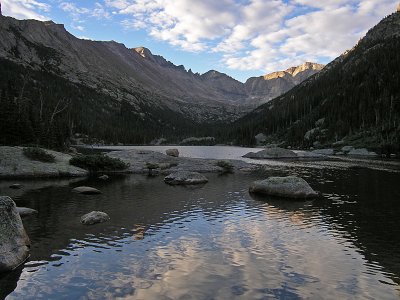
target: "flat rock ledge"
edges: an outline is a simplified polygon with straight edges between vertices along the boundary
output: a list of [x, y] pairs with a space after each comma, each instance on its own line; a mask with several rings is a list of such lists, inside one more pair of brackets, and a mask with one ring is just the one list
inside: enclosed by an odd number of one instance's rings
[[272, 148], [269, 148], [262, 150], [258, 152], [250, 152], [244, 155], [243, 157], [247, 158], [264, 159], [276, 159], [291, 158], [295, 158], [299, 157], [297, 155], [294, 151], [282, 148], [276, 147]]
[[79, 186], [81, 187], [77, 187], [71, 190], [74, 192], [80, 194], [88, 195], [101, 194], [101, 191], [95, 188], [91, 187], [83, 186]]
[[186, 185], [203, 184], [208, 182], [208, 179], [203, 175], [199, 173], [195, 172], [179, 171], [180, 172], [176, 172], [172, 173], [164, 178], [164, 182], [171, 185]]
[[0, 146], [0, 178], [33, 178], [42, 177], [80, 177], [88, 175], [88, 171], [71, 165], [70, 166], [69, 161], [72, 157], [71, 155], [49, 150], [45, 150], [47, 152], [55, 157], [55, 162], [49, 163], [31, 160], [23, 154], [23, 147]]
[[0, 272], [5, 272], [13, 270], [23, 263], [29, 257], [30, 242], [29, 238], [24, 228], [20, 215], [19, 215], [14, 202], [9, 196], [0, 196]]
[[318, 197], [318, 193], [313, 190], [307, 182], [303, 179], [299, 177], [291, 176], [285, 177], [270, 177], [264, 180], [256, 181], [251, 184], [249, 190], [250, 193], [255, 193], [273, 196], [280, 197], [298, 199], [303, 199], [314, 198]]
[[85, 225], [91, 225], [105, 222], [110, 220], [110, 217], [105, 212], [97, 211], [93, 211], [81, 217], [81, 223]]
[[[138, 174], [149, 174], [148, 164], [158, 166], [157, 170], [159, 174], [167, 175], [174, 172], [181, 171], [186, 171], [204, 173], [222, 173], [226, 170], [216, 164], [221, 160], [211, 159], [206, 159], [168, 156], [168, 155], [158, 152], [147, 150], [130, 149], [130, 150], [113, 151], [106, 154], [108, 156], [114, 158], [118, 158], [129, 164], [129, 168], [124, 172]], [[259, 169], [259, 166], [239, 160], [228, 160], [233, 166], [234, 171], [243, 172], [250, 172]]]

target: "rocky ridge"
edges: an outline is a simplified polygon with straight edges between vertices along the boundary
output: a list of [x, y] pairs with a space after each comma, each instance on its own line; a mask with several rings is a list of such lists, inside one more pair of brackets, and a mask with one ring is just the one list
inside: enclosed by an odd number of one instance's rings
[[252, 106], [269, 100], [285, 92], [297, 83], [316, 72], [318, 68], [312, 64], [308, 63], [303, 66], [291, 68], [285, 71], [292, 79], [285, 78], [283, 83], [278, 80], [268, 80], [268, 75], [255, 85], [252, 79], [244, 84], [224, 74], [213, 70], [201, 75], [185, 69], [183, 65], [177, 66], [160, 56], [152, 54], [150, 50], [144, 47], [129, 49], [122, 44], [114, 41], [98, 41], [84, 40], [77, 38], [65, 30], [64, 26], [50, 21], [43, 22], [34, 20], [17, 20], [10, 17], [0, 16], [0, 57], [37, 70], [43, 69], [60, 75], [70, 81], [84, 85], [111, 96], [119, 101], [127, 101], [136, 106], [138, 114], [143, 113], [140, 109], [140, 103], [145, 99], [139, 99], [135, 96], [138, 90], [145, 94], [149, 92], [162, 95], [162, 100], [147, 95], [145, 101], [153, 106], [166, 107], [178, 113], [188, 116], [197, 121], [217, 120], [221, 121], [234, 119], [249, 110], [244, 109], [238, 110], [237, 105]]

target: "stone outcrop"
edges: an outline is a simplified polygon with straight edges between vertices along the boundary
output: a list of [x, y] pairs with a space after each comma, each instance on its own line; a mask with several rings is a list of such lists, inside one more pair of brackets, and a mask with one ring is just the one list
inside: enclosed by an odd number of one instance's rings
[[81, 223], [85, 225], [91, 225], [105, 222], [111, 219], [110, 218], [106, 213], [98, 211], [93, 211], [81, 217]]
[[20, 265], [28, 258], [29, 254], [30, 241], [25, 231], [20, 215], [19, 215], [15, 204], [11, 198], [6, 196], [0, 196], [0, 272], [11, 271]]
[[78, 177], [85, 176], [89, 173], [86, 170], [70, 165], [69, 161], [72, 157], [71, 155], [49, 150], [45, 150], [47, 152], [55, 157], [55, 162], [49, 163], [31, 160], [23, 154], [23, 148], [21, 147], [0, 146], [0, 178], [14, 178], [61, 177]]
[[353, 149], [350, 151], [348, 153], [349, 156], [360, 156], [371, 157], [375, 157], [379, 156], [374, 152], [371, 152], [369, 151], [365, 148], [361, 148], [359, 149]]
[[195, 172], [182, 171], [178, 171], [170, 174], [164, 178], [165, 183], [172, 185], [186, 185], [203, 184], [208, 182], [208, 179], [203, 175], [199, 173]]
[[297, 157], [296, 153], [291, 150], [286, 149], [277, 147], [273, 148], [268, 148], [264, 150], [254, 153], [256, 152], [250, 152], [244, 155], [243, 157], [249, 158], [260, 159], [272, 159], [297, 158]]
[[275, 72], [259, 77], [253, 77], [248, 79], [245, 84], [249, 97], [246, 101], [246, 103], [256, 106], [269, 101], [279, 96], [288, 91], [306, 79], [320, 71], [325, 66], [315, 63], [308, 62], [296, 67], [292, 67], [284, 71]]
[[[120, 159], [130, 165], [125, 172], [139, 174], [149, 174], [148, 164], [155, 164], [159, 167], [161, 174], [166, 175], [179, 171], [187, 171], [203, 173], [219, 173], [225, 171], [217, 164], [219, 160], [213, 159], [188, 158], [186, 157], [173, 157], [159, 152], [144, 150], [130, 149], [132, 150], [115, 151], [107, 153], [107, 156]], [[258, 167], [240, 160], [228, 160], [233, 166], [234, 171], [242, 171], [247, 172], [258, 168]]]
[[313, 190], [307, 182], [303, 179], [299, 177], [291, 176], [286, 177], [270, 177], [264, 180], [256, 181], [252, 183], [249, 189], [249, 193], [256, 193], [279, 197], [300, 199], [313, 198], [317, 197], [318, 193]]

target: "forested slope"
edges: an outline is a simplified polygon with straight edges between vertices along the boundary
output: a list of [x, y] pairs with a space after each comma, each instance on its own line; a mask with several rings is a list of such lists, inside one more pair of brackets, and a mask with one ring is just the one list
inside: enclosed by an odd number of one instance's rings
[[343, 138], [373, 147], [399, 147], [400, 139], [400, 27], [400, 13], [398, 12], [387, 17], [371, 30], [367, 34], [353, 49], [344, 54], [328, 65], [322, 71], [285, 94], [260, 107], [235, 123], [227, 139], [235, 139], [240, 144], [254, 144], [254, 136], [263, 131], [271, 140], [284, 141], [289, 145], [300, 147], [310, 147], [317, 141], [323, 144], [330, 144]]

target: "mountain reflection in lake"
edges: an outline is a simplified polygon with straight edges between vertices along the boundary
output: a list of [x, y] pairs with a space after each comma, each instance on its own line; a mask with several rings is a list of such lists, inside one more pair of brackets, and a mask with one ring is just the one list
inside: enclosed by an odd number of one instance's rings
[[[0, 296], [16, 299], [99, 299], [117, 298], [156, 299], [276, 299], [322, 298], [328, 299], [363, 298], [387, 299], [400, 298], [400, 202], [399, 174], [371, 170], [309, 169], [288, 169], [280, 174], [300, 174], [317, 190], [323, 192], [323, 199], [303, 202], [293, 202], [262, 197], [251, 197], [248, 193], [249, 183], [265, 176], [261, 174], [206, 175], [211, 179], [207, 185], [193, 188], [169, 186], [163, 183], [162, 177], [150, 178], [135, 175], [118, 177], [106, 182], [91, 179], [80, 182], [40, 185], [14, 198], [18, 205], [38, 209], [39, 215], [23, 219], [32, 243], [32, 256], [23, 269], [0, 277]], [[79, 223], [80, 216], [92, 210], [106, 211], [112, 217], [110, 222], [87, 227]], [[85, 184], [99, 188], [104, 194], [89, 196], [78, 195], [70, 192], [72, 187]], [[9, 192], [6, 186], [0, 186], [0, 192], [3, 196]]]

